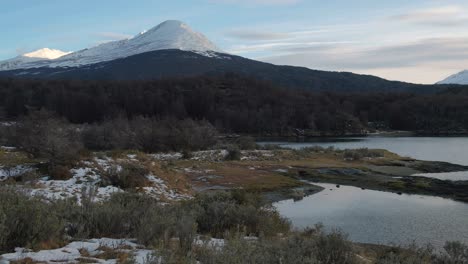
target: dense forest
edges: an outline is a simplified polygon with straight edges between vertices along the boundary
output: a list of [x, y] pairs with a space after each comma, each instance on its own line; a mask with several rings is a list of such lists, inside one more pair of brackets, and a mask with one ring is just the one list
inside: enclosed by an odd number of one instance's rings
[[390, 93], [346, 93], [314, 92], [278, 87], [271, 83], [231, 74], [227, 74], [221, 77], [200, 77], [143, 81], [92, 81], [24, 80], [10, 79], [0, 80], [0, 117], [4, 120], [15, 120], [31, 111], [43, 109], [53, 112], [75, 124], [99, 124], [118, 119], [134, 120], [138, 118], [150, 118], [154, 120], [190, 120], [207, 122], [222, 133], [240, 133], [265, 136], [308, 135], [334, 135], [359, 134], [374, 128], [416, 131], [428, 133], [464, 133], [468, 128], [468, 93], [463, 89], [453, 89], [434, 94]]

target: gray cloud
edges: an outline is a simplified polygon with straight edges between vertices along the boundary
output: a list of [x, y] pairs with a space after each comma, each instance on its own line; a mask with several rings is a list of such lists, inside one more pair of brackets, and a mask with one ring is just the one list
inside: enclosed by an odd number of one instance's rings
[[427, 9], [415, 10], [410, 12], [389, 17], [390, 20], [395, 21], [404, 22], [423, 25], [436, 26], [453, 26], [466, 24], [468, 22], [468, 18], [466, 15], [466, 10], [459, 6], [442, 6], [442, 7]]
[[225, 35], [230, 38], [247, 41], [265, 41], [284, 40], [288, 39], [290, 40], [302, 38], [309, 38], [318, 34], [330, 32], [330, 29], [322, 28], [323, 29], [309, 30], [300, 31], [284, 32], [275, 32], [266, 30], [262, 30], [258, 29], [257, 30], [245, 29], [239, 29], [227, 31]]
[[[405, 76], [406, 80], [420, 82], [429, 82], [441, 80], [443, 76], [468, 66], [468, 37], [461, 37], [459, 38], [440, 38], [424, 39], [410, 43], [390, 45], [374, 48], [362, 48], [358, 45], [353, 44], [339, 43], [324, 45], [317, 47], [304, 46], [300, 47], [283, 47], [275, 51], [283, 55], [264, 57], [259, 59], [272, 63], [303, 66], [315, 69], [349, 71], [355, 72], [380, 74], [380, 76], [394, 78], [396, 74], [403, 76], [405, 69], [411, 69], [418, 73], [418, 76]], [[432, 75], [425, 75], [422, 69], [426, 69]]]
[[260, 31], [244, 30], [231, 30], [225, 34], [229, 37], [234, 38], [242, 40], [254, 41], [275, 40], [286, 39], [290, 37], [290, 34], [285, 33], [265, 32]]

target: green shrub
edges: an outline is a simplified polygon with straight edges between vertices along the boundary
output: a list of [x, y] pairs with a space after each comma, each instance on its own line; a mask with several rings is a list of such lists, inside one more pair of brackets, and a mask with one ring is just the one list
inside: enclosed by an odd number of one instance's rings
[[254, 138], [249, 136], [244, 136], [237, 138], [235, 141], [235, 145], [242, 150], [252, 150], [257, 149], [257, 145], [256, 142]]
[[148, 169], [141, 165], [134, 163], [124, 163], [119, 167], [113, 166], [109, 168], [103, 173], [102, 178], [102, 185], [106, 186], [110, 185], [118, 187], [124, 189], [133, 189], [139, 187], [143, 187], [148, 186], [148, 181], [147, 177], [150, 173]]
[[54, 165], [50, 164], [48, 167], [48, 171], [49, 175], [52, 180], [67, 180], [71, 178], [72, 177], [72, 173], [70, 172], [70, 168], [69, 168], [66, 166], [58, 165]]
[[64, 228], [64, 223], [62, 218], [53, 211], [50, 210], [50, 205], [42, 202], [37, 199], [28, 197], [3, 188], [0, 192], [0, 251], [10, 251], [17, 247], [25, 247], [36, 248], [41, 242], [50, 241], [56, 241], [61, 240]]
[[231, 146], [231, 147], [227, 149], [228, 153], [225, 159], [229, 161], [240, 160], [241, 158], [241, 153], [240, 149], [236, 146]]
[[370, 150], [367, 148], [363, 148], [359, 149], [348, 149], [344, 150], [343, 157], [344, 159], [349, 160], [361, 160], [365, 158], [375, 158], [384, 157], [384, 151], [380, 150], [376, 150], [372, 149]]
[[226, 192], [218, 192], [214, 194], [203, 194], [198, 196], [193, 202], [202, 209], [197, 218], [198, 230], [202, 233], [207, 233], [221, 238], [227, 231], [240, 232], [255, 235], [273, 236], [279, 233], [288, 232], [290, 228], [290, 224], [288, 220], [282, 217], [272, 208], [264, 206], [259, 200], [253, 196], [249, 197], [238, 194], [234, 194]]
[[320, 233], [310, 236], [300, 233], [293, 234], [285, 238], [276, 237], [254, 241], [250, 241], [246, 240], [242, 237], [236, 237], [227, 241], [227, 244], [221, 249], [213, 249], [207, 246], [197, 251], [197, 258], [202, 263], [223, 263], [230, 264], [251, 263], [266, 264], [275, 263], [279, 264], [283, 263], [294, 264], [349, 264], [356, 263], [355, 257], [349, 242], [345, 241], [341, 234], [334, 232], [330, 234]]

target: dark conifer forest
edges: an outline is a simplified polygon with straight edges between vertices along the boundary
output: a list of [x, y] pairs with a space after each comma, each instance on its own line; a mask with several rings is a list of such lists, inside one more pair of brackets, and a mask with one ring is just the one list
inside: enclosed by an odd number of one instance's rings
[[74, 124], [104, 124], [112, 120], [147, 118], [154, 120], [189, 120], [208, 123], [221, 133], [237, 133], [261, 136], [330, 135], [360, 134], [372, 129], [389, 130], [405, 130], [431, 134], [445, 134], [464, 133], [468, 128], [468, 92], [464, 89], [448, 89], [432, 94], [394, 93], [351, 93], [317, 92], [283, 88], [268, 82], [227, 74], [221, 77], [206, 77], [179, 78], [149, 81], [78, 81], [56, 80], [28, 80], [8, 79], [0, 80], [0, 115], [3, 120], [14, 120], [36, 110], [48, 110]]

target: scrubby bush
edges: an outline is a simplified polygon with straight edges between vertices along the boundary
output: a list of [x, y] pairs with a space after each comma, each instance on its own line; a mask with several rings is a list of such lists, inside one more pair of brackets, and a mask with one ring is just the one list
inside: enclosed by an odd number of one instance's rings
[[[219, 192], [199, 195], [192, 200], [174, 204], [163, 204], [143, 194], [118, 193], [113, 195], [109, 200], [97, 203], [92, 202], [94, 191], [90, 189], [83, 195], [80, 206], [74, 200], [52, 201], [44, 202], [36, 198], [31, 198], [8, 189], [0, 189], [0, 252], [10, 251], [17, 247], [29, 247], [36, 249], [52, 245], [57, 246], [66, 239], [83, 239], [104, 237], [119, 238], [137, 238], [138, 242], [158, 249], [156, 257], [148, 259], [147, 263], [217, 263], [235, 264], [246, 263], [279, 263], [349, 264], [358, 263], [351, 243], [340, 231], [324, 232], [320, 226], [300, 232], [291, 232], [289, 222], [265, 204], [259, 196], [239, 190], [232, 192]], [[380, 252], [376, 252], [376, 263], [381, 264], [399, 263], [406, 264], [432, 263], [439, 264], [461, 264], [468, 263], [468, 247], [462, 243], [452, 242], [446, 244], [444, 253], [437, 253], [431, 248], [383, 248]], [[222, 248], [193, 243], [197, 234], [219, 237], [225, 239], [226, 243]], [[245, 239], [245, 235], [255, 235], [257, 239]]]
[[197, 218], [198, 230], [203, 233], [210, 233], [215, 236], [222, 237], [226, 231], [241, 232], [248, 234], [270, 236], [289, 231], [290, 225], [289, 221], [278, 214], [273, 208], [269, 208], [261, 202], [259, 198], [254, 195], [239, 191], [234, 193], [221, 192], [214, 194], [201, 194], [193, 201], [202, 209]]
[[460, 242], [447, 242], [444, 247], [446, 254], [441, 257], [441, 262], [439, 263], [464, 263], [462, 264], [468, 263], [468, 245], [466, 245]]
[[92, 202], [92, 197], [83, 197], [81, 206], [71, 203], [62, 202], [59, 210], [68, 224], [67, 231], [67, 235], [73, 237], [83, 239], [83, 238], [104, 237], [123, 238], [134, 237], [139, 232], [140, 222], [148, 216], [150, 212], [160, 209], [158, 202], [151, 198], [141, 194], [123, 193], [116, 193], [107, 201], [100, 203], [96, 203]]
[[48, 167], [48, 173], [52, 180], [67, 180], [71, 178], [72, 177], [72, 173], [70, 172], [70, 168], [66, 166], [53, 164], [50, 164]]
[[156, 118], [136, 117], [132, 119], [122, 118], [107, 120], [103, 122], [85, 126], [82, 132], [82, 136], [84, 144], [87, 148], [94, 150], [129, 149], [135, 149], [147, 152], [176, 151], [184, 150], [191, 151], [201, 150], [213, 146], [216, 142], [217, 131], [209, 122], [203, 121], [196, 121], [189, 119], [182, 120], [172, 119], [165, 119], [161, 120]]
[[257, 148], [257, 146], [256, 142], [254, 138], [249, 136], [242, 136], [238, 138], [237, 138], [234, 143], [242, 150], [253, 150]]
[[142, 165], [137, 164], [128, 162], [130, 163], [125, 163], [118, 166], [113, 166], [109, 168], [104, 172], [102, 176], [102, 180], [101, 184], [105, 186], [112, 185], [124, 189], [133, 189], [139, 187], [143, 187], [148, 186], [149, 182], [147, 177], [150, 173], [148, 169]]
[[28, 115], [24, 117], [13, 127], [14, 132], [10, 141], [20, 148], [34, 157], [48, 159], [52, 166], [59, 165], [67, 165], [72, 163], [78, 159], [80, 151], [83, 147], [77, 130], [65, 120], [58, 118], [52, 113], [44, 110], [33, 111]]
[[344, 159], [349, 160], [361, 160], [365, 158], [375, 158], [384, 157], [384, 151], [382, 150], [377, 150], [365, 148], [360, 148], [362, 149], [346, 149], [343, 154]]
[[193, 153], [187, 150], [183, 150], [182, 153], [182, 159], [189, 159], [193, 158]]
[[227, 156], [225, 158], [226, 160], [231, 161], [240, 160], [241, 158], [241, 153], [240, 149], [236, 146], [231, 146], [227, 149], [228, 153]]
[[64, 229], [64, 223], [62, 218], [54, 211], [49, 210], [51, 206], [34, 198], [30, 198], [7, 189], [0, 190], [0, 252], [10, 251], [17, 247], [25, 247], [35, 248], [41, 243], [52, 241], [61, 241]]
[[432, 246], [421, 247], [416, 245], [412, 245], [406, 248], [397, 247], [393, 247], [383, 251], [377, 257], [376, 264], [392, 264], [396, 263], [409, 264], [464, 264], [468, 263], [468, 245], [458, 242], [447, 242], [444, 247], [444, 251], [440, 252], [436, 251]]
[[340, 233], [334, 232], [327, 234], [320, 232], [311, 235], [303, 233], [296, 233], [284, 238], [276, 237], [254, 241], [250, 241], [240, 237], [228, 240], [226, 245], [222, 250], [205, 247], [198, 251], [198, 258], [201, 263], [224, 263], [228, 264], [249, 263], [268, 264], [275, 263], [279, 264], [283, 263], [294, 264], [349, 264], [356, 263], [355, 256], [350, 244]]

